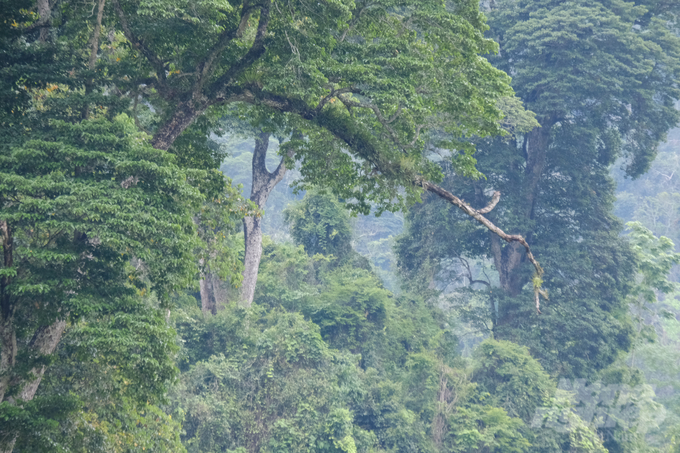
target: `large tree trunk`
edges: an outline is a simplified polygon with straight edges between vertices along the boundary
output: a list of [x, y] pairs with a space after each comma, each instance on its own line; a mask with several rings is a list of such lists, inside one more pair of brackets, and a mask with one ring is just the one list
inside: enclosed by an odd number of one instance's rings
[[243, 278], [241, 297], [243, 302], [246, 306], [250, 306], [253, 300], [262, 252], [261, 242], [262, 244], [261, 218], [255, 217], [247, 217], [243, 219], [245, 246], [245, 253]]
[[206, 274], [208, 275], [203, 275], [203, 278], [199, 282], [200, 294], [202, 310], [204, 314], [211, 314], [213, 315], [217, 313], [217, 305], [212, 289], [210, 274]]
[[[536, 128], [525, 136], [523, 149], [526, 163], [521, 191], [522, 201], [522, 209], [517, 213], [528, 225], [535, 216], [535, 209], [536, 201], [540, 191], [540, 181], [545, 170], [550, 142], [550, 133], [555, 120], [552, 115], [541, 119], [542, 127]], [[522, 289], [529, 281], [529, 275], [522, 271], [522, 265], [527, 261], [526, 249], [521, 244], [514, 242], [503, 246], [499, 236], [491, 232], [491, 251], [495, 266], [499, 274], [499, 282], [502, 289], [506, 294], [512, 297], [519, 295]], [[501, 326], [511, 321], [508, 314], [498, 313], [502, 316], [497, 321], [497, 325]], [[526, 238], [531, 236], [532, 230], [525, 230], [522, 235]]]
[[[257, 136], [252, 165], [252, 186], [250, 199], [262, 210], [272, 190], [282, 179], [286, 171], [285, 163], [283, 158], [274, 172], [269, 172], [266, 167], [266, 158], [270, 134], [262, 133]], [[262, 252], [261, 244], [262, 240], [261, 217], [250, 216], [243, 219], [245, 240], [244, 276], [241, 297], [243, 304], [248, 307], [252, 304]]]
[[[539, 191], [539, 184], [545, 168], [551, 128], [554, 121], [550, 116], [542, 120], [543, 126], [536, 128], [525, 137], [524, 146], [525, 160], [526, 164], [521, 192], [523, 200], [521, 212], [518, 213], [527, 223], [534, 218], [534, 212], [536, 201]], [[520, 293], [522, 288], [528, 281], [525, 273], [520, 272], [522, 265], [526, 260], [525, 249], [519, 243], [511, 243], [503, 248], [500, 239], [497, 235], [491, 233], [491, 248], [494, 264], [499, 273], [500, 286], [509, 296], [516, 296]], [[532, 230], [522, 232], [525, 238], [530, 237]]]
[[168, 150], [179, 136], [185, 130], [203, 113], [206, 107], [204, 104], [196, 107], [196, 103], [193, 98], [178, 105], [172, 118], [161, 126], [154, 135], [151, 143], [154, 148], [162, 150]]
[[490, 232], [492, 254], [495, 266], [499, 274], [499, 282], [501, 287], [505, 293], [513, 297], [520, 294], [522, 287], [527, 283], [520, 273], [521, 265], [525, 260], [525, 250], [519, 243], [512, 243], [503, 247], [500, 238], [496, 235]]

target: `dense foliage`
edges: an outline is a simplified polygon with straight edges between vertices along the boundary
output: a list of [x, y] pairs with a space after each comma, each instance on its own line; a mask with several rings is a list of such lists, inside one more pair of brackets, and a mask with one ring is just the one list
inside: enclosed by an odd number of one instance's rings
[[383, 453], [676, 452], [680, 450], [678, 263], [678, 130], [680, 90], [680, 7], [674, 1], [440, 0], [92, 0], [0, 0], [0, 452]]

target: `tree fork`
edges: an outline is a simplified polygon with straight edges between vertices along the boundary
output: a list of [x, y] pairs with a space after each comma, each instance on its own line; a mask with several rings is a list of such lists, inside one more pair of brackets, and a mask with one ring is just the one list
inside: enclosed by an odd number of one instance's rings
[[[269, 172], [266, 166], [266, 158], [270, 137], [270, 133], [260, 133], [256, 139], [256, 144], [253, 155], [252, 166], [252, 186], [250, 198], [259, 208], [263, 208], [272, 190], [283, 178], [287, 170], [285, 164], [285, 158], [282, 159], [275, 171]], [[262, 242], [261, 217], [255, 216], [248, 216], [243, 219], [245, 242], [244, 275], [241, 297], [243, 303], [247, 306], [252, 305], [262, 252]]]

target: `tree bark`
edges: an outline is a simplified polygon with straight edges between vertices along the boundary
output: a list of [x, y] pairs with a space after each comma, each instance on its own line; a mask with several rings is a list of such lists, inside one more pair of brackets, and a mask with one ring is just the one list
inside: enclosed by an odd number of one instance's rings
[[210, 314], [214, 315], [217, 311], [217, 305], [214, 298], [212, 291], [211, 283], [208, 279], [210, 278], [210, 274], [206, 274], [208, 275], [203, 275], [203, 278], [199, 282], [202, 311], [205, 314]]
[[[99, 0], [98, 5], [98, 11], [94, 30], [91, 42], [91, 51], [88, 64], [88, 68], [90, 71], [94, 71], [99, 47], [99, 40], [101, 32], [101, 26], [105, 4], [105, 0]], [[90, 94], [93, 90], [94, 79], [91, 77], [85, 82], [85, 90], [86, 94]], [[89, 115], [89, 104], [86, 99], [86, 103], [83, 109], [83, 118], [86, 119]]]
[[179, 136], [187, 128], [191, 125], [196, 118], [203, 113], [207, 105], [200, 105], [196, 106], [195, 100], [188, 100], [180, 104], [175, 111], [173, 117], [161, 126], [154, 135], [152, 141], [152, 146], [157, 149], [164, 150], [168, 150]]
[[40, 42], [45, 42], [47, 39], [49, 31], [51, 19], [51, 8], [48, 0], [38, 0], [37, 3], [38, 14], [40, 18], [38, 23], [40, 28], [40, 36], [39, 38]]
[[226, 293], [222, 287], [222, 283], [217, 276], [212, 272], [208, 271], [199, 282], [200, 288], [200, 293], [202, 309], [203, 313], [208, 314], [215, 315], [219, 309], [221, 309], [227, 301]]
[[243, 219], [245, 246], [245, 253], [243, 277], [241, 296], [242, 301], [245, 306], [249, 307], [252, 303], [254, 295], [262, 252], [261, 242], [262, 244], [261, 218], [257, 217], [247, 217]]
[[494, 264], [499, 274], [499, 283], [504, 292], [513, 297], [518, 295], [526, 282], [519, 276], [520, 266], [525, 260], [524, 249], [517, 243], [511, 243], [504, 247], [502, 246], [499, 236], [490, 233], [492, 255], [494, 260]]
[[[266, 133], [260, 133], [257, 138], [252, 163], [252, 186], [250, 198], [259, 208], [263, 208], [272, 190], [282, 179], [286, 171], [285, 162], [283, 158], [274, 172], [268, 172], [266, 165], [266, 158], [270, 134]], [[252, 304], [262, 252], [261, 216], [250, 216], [243, 218], [245, 242], [245, 253], [242, 292], [241, 296], [242, 302], [247, 308]]]

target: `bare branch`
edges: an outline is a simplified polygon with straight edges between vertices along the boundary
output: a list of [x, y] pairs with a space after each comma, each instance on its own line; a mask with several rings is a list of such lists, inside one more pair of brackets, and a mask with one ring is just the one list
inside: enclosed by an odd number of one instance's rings
[[440, 187], [422, 179], [414, 181], [415, 185], [435, 194], [457, 207], [467, 215], [473, 218], [483, 225], [490, 231], [502, 239], [509, 243], [516, 242], [520, 244], [525, 248], [527, 259], [531, 262], [535, 269], [534, 280], [534, 295], [537, 313], [540, 313], [540, 296], [543, 296], [547, 301], [547, 293], [540, 287], [542, 275], [544, 271], [532, 253], [530, 247], [523, 236], [519, 235], [509, 235], [483, 216], [481, 213], [470, 206], [451, 193]]
[[477, 211], [481, 214], [486, 214], [492, 211], [500, 200], [501, 192], [499, 191], [495, 191], [492, 196], [492, 199], [487, 206]]
[[465, 268], [467, 272], [467, 277], [469, 281], [470, 286], [471, 286], [476, 283], [484, 284], [488, 287], [490, 287], [491, 286], [489, 282], [484, 280], [476, 280], [473, 278], [471, 268], [469, 262], [459, 254], [454, 252], [459, 261], [462, 263]]

